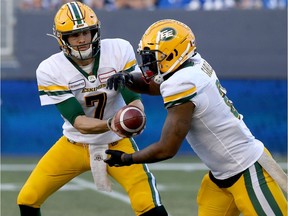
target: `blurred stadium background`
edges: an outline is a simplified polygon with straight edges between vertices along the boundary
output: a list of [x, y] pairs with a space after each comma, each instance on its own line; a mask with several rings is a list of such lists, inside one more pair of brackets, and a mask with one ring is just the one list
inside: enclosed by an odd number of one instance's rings
[[[236, 8], [213, 10], [180, 8], [167, 10], [163, 8], [145, 9], [122, 9], [116, 10], [94, 9], [102, 24], [101, 34], [103, 38], [110, 38], [119, 37], [129, 40], [136, 51], [139, 40], [148, 26], [159, 19], [168, 18], [178, 19], [191, 27], [196, 37], [196, 41], [199, 53], [211, 63], [221, 80], [222, 85], [228, 90], [228, 95], [240, 113], [244, 116], [244, 120], [254, 135], [263, 142], [287, 171], [287, 0], [286, 7], [269, 9], [265, 7], [244, 9]], [[21, 0], [1, 0], [1, 195], [1, 211], [3, 216], [18, 215], [18, 210], [15, 203], [18, 191], [36, 162], [60, 136], [62, 131], [62, 120], [54, 107], [40, 107], [35, 76], [35, 70], [41, 61], [59, 50], [56, 40], [46, 34], [51, 34], [55, 9], [21, 10]], [[163, 194], [161, 198], [173, 215], [196, 215], [196, 195], [202, 176], [206, 170], [185, 141], [176, 158], [161, 164], [160, 168], [155, 165], [151, 166], [154, 170]], [[88, 174], [73, 182], [56, 195], [46, 205], [46, 215], [65, 215], [64, 210], [69, 215], [81, 215], [76, 209], [80, 209], [87, 215], [92, 215], [96, 212], [101, 212], [106, 216], [115, 215], [115, 210], [124, 209], [116, 215], [132, 215], [129, 206], [123, 197], [118, 198], [105, 196], [88, 187], [92, 180]], [[146, 129], [143, 134], [135, 138], [141, 148], [154, 141], [158, 140], [166, 113], [160, 97], [148, 97], [144, 95], [143, 100], [148, 118]], [[115, 190], [122, 194], [121, 188], [115, 185]], [[177, 168], [172, 169], [173, 165], [165, 163], [177, 163]], [[99, 205], [95, 206], [93, 200], [97, 200]], [[193, 164], [197, 167], [194, 171]]]

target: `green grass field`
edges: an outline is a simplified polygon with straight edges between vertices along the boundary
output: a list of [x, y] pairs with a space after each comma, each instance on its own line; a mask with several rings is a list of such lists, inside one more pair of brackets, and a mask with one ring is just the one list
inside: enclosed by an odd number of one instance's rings
[[[92, 173], [88, 172], [73, 180], [49, 198], [42, 207], [42, 216], [93, 216], [97, 215], [106, 216], [132, 216], [134, 215], [131, 209], [127, 196], [121, 187], [115, 181], [113, 185], [113, 192], [109, 193], [105, 193], [97, 191], [94, 185], [91, 174]], [[192, 157], [176, 156], [177, 157], [164, 162], [149, 165], [150, 169], [156, 177], [158, 188], [161, 194], [163, 204], [165, 205], [171, 216], [197, 216], [196, 196], [203, 176], [207, 171], [206, 167], [196, 158]], [[16, 216], [20, 214], [16, 203], [16, 198], [21, 187], [29, 175], [31, 169], [35, 165], [39, 158], [2, 157], [1, 162], [1, 216]], [[287, 158], [280, 158], [276, 160], [281, 163], [287, 168]]]

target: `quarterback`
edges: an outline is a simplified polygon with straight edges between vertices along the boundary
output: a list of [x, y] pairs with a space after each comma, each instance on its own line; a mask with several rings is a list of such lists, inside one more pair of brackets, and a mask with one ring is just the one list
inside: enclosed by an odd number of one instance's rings
[[[182, 142], [186, 138], [194, 151], [210, 170], [204, 177], [197, 198], [199, 216], [233, 216], [241, 214], [245, 216], [268, 215], [287, 215], [287, 201], [281, 189], [287, 192], [287, 175], [273, 159], [268, 150], [264, 147], [263, 143], [255, 138], [245, 124], [242, 117], [227, 96], [227, 91], [222, 86], [213, 68], [201, 56], [196, 50], [195, 36], [188, 26], [176, 20], [165, 19], [152, 24], [145, 32], [140, 42], [138, 51], [142, 62], [140, 66], [142, 73], [135, 73], [131, 74], [125, 73], [113, 75], [108, 81], [107, 88], [112, 89], [124, 85], [138, 93], [161, 94], [166, 109], [168, 113], [162, 131], [160, 140], [137, 152], [130, 153], [113, 150], [105, 151], [111, 157], [104, 161], [111, 166], [122, 166], [143, 163], [153, 163], [173, 157], [177, 152]], [[112, 119], [112, 129], [121, 136], [120, 132], [115, 129]]]
[[55, 54], [40, 63], [36, 73], [41, 105], [55, 105], [63, 118], [63, 135], [40, 160], [21, 190], [18, 196], [17, 203], [20, 208], [20, 216], [41, 216], [40, 208], [47, 198], [72, 179], [84, 172], [91, 170], [96, 187], [100, 190], [112, 191], [109, 175], [117, 181], [127, 192], [131, 202], [132, 208], [136, 216], [168, 216], [167, 212], [161, 202], [154, 177], [145, 164], [140, 164], [120, 169], [109, 167], [103, 160], [106, 156], [105, 149], [118, 150], [133, 153], [139, 149], [132, 138], [122, 138], [111, 130], [109, 118], [113, 117], [116, 112], [126, 104], [134, 105], [144, 110], [140, 95], [129, 90], [114, 91], [106, 88], [107, 79], [112, 75], [122, 71], [131, 72], [140, 70], [137, 64], [133, 49], [129, 42], [122, 39], [106, 39], [100, 40], [100, 22], [94, 12], [86, 5], [76, 1], [64, 4], [56, 14], [54, 20], [53, 35], [57, 40], [62, 51]]

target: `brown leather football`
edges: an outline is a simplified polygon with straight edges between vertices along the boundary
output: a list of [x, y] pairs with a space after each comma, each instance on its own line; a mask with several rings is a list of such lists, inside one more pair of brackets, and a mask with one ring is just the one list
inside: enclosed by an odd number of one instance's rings
[[130, 105], [126, 105], [117, 112], [114, 118], [114, 124], [117, 129], [124, 135], [127, 137], [130, 137], [135, 136], [141, 133], [144, 129], [146, 125], [146, 116], [144, 112], [137, 107], [135, 106]]

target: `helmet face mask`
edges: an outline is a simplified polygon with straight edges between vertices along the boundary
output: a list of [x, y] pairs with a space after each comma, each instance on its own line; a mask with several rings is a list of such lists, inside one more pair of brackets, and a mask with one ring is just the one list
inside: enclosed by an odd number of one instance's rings
[[[82, 60], [91, 58], [93, 57], [92, 52], [92, 45], [91, 43], [87, 43], [85, 44], [78, 45], [74, 46], [70, 46], [70, 44], [68, 47], [70, 50], [72, 56], [77, 58], [78, 59], [82, 59]], [[89, 46], [89, 48], [85, 50], [81, 50], [81, 46], [82, 47], [85, 46]]]
[[[100, 49], [100, 22], [97, 17], [93, 10], [84, 4], [80, 2], [70, 2], [63, 5], [59, 10], [55, 16], [54, 20], [53, 33], [57, 39], [61, 49], [65, 55], [70, 57], [74, 57], [81, 60], [92, 58], [96, 56]], [[71, 35], [83, 32], [90, 31], [92, 39], [90, 43], [90, 48], [84, 51], [80, 51], [77, 46], [71, 46], [68, 42], [68, 37]], [[84, 46], [88, 44], [82, 44], [78, 46]]]
[[157, 60], [156, 57], [157, 56], [158, 56], [159, 51], [144, 49], [146, 50], [140, 51], [139, 50], [139, 54], [141, 57], [141, 63], [139, 66], [146, 81], [148, 81], [152, 78], [158, 74], [159, 70], [159, 62], [160, 62], [165, 59], [166, 55], [162, 53], [159, 55], [163, 57], [162, 58]]
[[[144, 76], [148, 79], [155, 75], [154, 82], [157, 77], [158, 82], [163, 82], [164, 78], [169, 74], [175, 72], [183, 63], [194, 55], [196, 50], [195, 37], [193, 33], [190, 28], [186, 25], [178, 21], [170, 19], [165, 19], [156, 22], [149, 27], [144, 34], [139, 44], [138, 53], [140, 56], [142, 61], [142, 65], [140, 67]], [[147, 76], [148, 73], [151, 76]]]
[[[70, 54], [78, 59], [82, 59], [82, 60], [91, 58], [95, 57], [95, 56], [99, 50], [99, 48], [98, 50], [100, 40], [99, 42], [98, 32], [94, 33], [94, 35], [95, 39], [93, 41], [92, 36], [92, 31], [96, 32], [94, 31], [96, 30], [84, 29], [79, 32], [75, 32], [71, 34], [63, 35], [64, 39], [67, 43], [67, 48], [65, 49], [69, 48]], [[68, 38], [69, 36], [73, 36], [73, 34], [76, 34], [81, 33], [82, 31], [84, 35], [89, 34], [91, 35], [91, 42], [89, 42], [84, 44], [76, 45], [71, 45], [69, 42]], [[83, 51], [82, 48], [83, 47], [89, 47], [89, 48]]]

